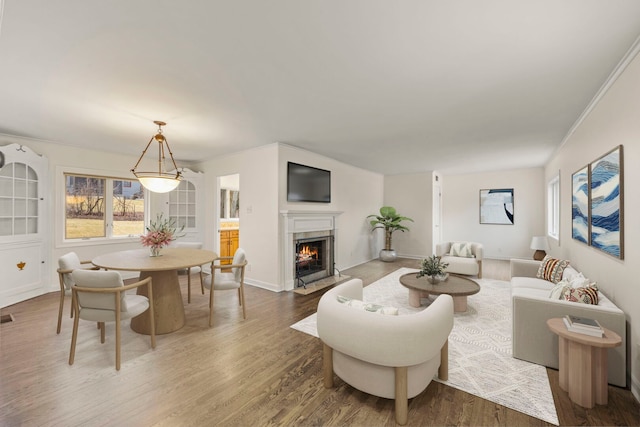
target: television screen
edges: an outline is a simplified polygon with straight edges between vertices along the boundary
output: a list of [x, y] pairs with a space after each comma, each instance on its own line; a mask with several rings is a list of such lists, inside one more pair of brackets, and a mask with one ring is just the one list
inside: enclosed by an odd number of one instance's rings
[[312, 202], [331, 203], [331, 173], [330, 171], [294, 163], [288, 161], [287, 182], [287, 201], [292, 202]]

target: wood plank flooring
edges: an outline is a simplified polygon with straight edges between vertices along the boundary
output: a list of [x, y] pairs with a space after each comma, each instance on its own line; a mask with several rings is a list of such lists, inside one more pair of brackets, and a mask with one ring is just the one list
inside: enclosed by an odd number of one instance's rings
[[[132, 332], [126, 322], [123, 326], [122, 371], [115, 371], [114, 325], [107, 324], [107, 342], [101, 345], [95, 323], [81, 322], [74, 366], [68, 365], [72, 321], [68, 314], [70, 300], [66, 301], [61, 335], [55, 335], [58, 293], [49, 294], [3, 309], [1, 314], [12, 314], [16, 320], [0, 325], [0, 426], [93, 426], [97, 425], [132, 426], [251, 426], [288, 425], [305, 426], [395, 426], [393, 401], [374, 397], [354, 389], [336, 378], [334, 389], [327, 390], [322, 386], [321, 345], [318, 339], [291, 329], [290, 325], [315, 312], [318, 300], [324, 291], [304, 296], [291, 292], [276, 293], [248, 286], [246, 290], [247, 319], [243, 320], [235, 291], [217, 292], [213, 328], [207, 328], [208, 298], [201, 295], [196, 284], [191, 304], [186, 304], [186, 281], [182, 283], [187, 321], [185, 327], [175, 333], [159, 336], [156, 349], [150, 349], [149, 338]], [[409, 402], [409, 425], [543, 426], [547, 423], [433, 381], [425, 391]], [[640, 406], [629, 390], [609, 386], [609, 405], [586, 410], [573, 404], [559, 387], [557, 370], [547, 369], [561, 425], [640, 425]], [[349, 276], [362, 278], [367, 285], [401, 266], [417, 267], [418, 260], [403, 260], [393, 263], [371, 262], [343, 271]], [[484, 277], [508, 279], [508, 263], [484, 261]]]

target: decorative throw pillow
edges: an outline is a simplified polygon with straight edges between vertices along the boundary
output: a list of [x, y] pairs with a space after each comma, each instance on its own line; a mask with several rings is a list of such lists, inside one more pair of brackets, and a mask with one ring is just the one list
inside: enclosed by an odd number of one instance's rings
[[562, 260], [553, 258], [547, 255], [542, 261], [538, 270], [536, 277], [549, 281], [556, 284], [562, 280], [562, 275], [564, 270], [569, 264], [569, 260]]
[[573, 266], [569, 265], [564, 269], [562, 278], [563, 280], [567, 280], [570, 282], [579, 274], [580, 274]]
[[365, 303], [364, 301], [353, 299], [346, 297], [338, 295], [337, 297], [337, 301], [350, 307], [354, 308], [386, 315], [398, 315], [398, 308], [379, 305], [380, 304], [369, 303]]
[[592, 285], [592, 283], [589, 279], [584, 277], [583, 273], [578, 273], [577, 275], [572, 278], [569, 282], [571, 287], [573, 288], [588, 287]]
[[571, 288], [570, 283], [565, 280], [561, 280], [563, 281], [558, 282], [551, 290], [549, 297], [549, 298], [554, 299], [563, 299], [566, 291]]
[[571, 288], [567, 289], [564, 294], [564, 299], [568, 301], [577, 302], [587, 304], [598, 305], [598, 289], [594, 286], [589, 286], [591, 287]]
[[459, 242], [457, 243], [452, 243], [450, 251], [451, 256], [461, 257], [465, 257], [470, 258], [474, 256], [471, 250], [471, 244], [463, 242]]

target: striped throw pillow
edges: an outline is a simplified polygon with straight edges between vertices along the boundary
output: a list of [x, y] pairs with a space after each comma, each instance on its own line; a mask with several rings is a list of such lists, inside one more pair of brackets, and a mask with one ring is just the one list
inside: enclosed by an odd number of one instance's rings
[[598, 305], [599, 300], [598, 297], [598, 291], [596, 287], [582, 287], [578, 288], [571, 288], [564, 292], [564, 299], [567, 301], [577, 302], [587, 304]]
[[542, 279], [549, 281], [556, 284], [562, 280], [563, 271], [569, 264], [569, 260], [562, 260], [553, 258], [547, 255], [542, 261], [538, 270], [536, 277]]

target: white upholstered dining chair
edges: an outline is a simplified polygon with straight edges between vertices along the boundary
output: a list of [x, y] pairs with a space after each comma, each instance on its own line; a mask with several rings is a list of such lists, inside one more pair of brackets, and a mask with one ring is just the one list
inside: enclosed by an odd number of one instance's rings
[[[209, 327], [213, 325], [214, 290], [230, 290], [237, 289], [238, 293], [239, 303], [241, 305], [243, 313], [243, 319], [246, 319], [246, 306], [244, 296], [244, 276], [247, 263], [245, 251], [241, 248], [238, 248], [232, 257], [221, 257], [217, 260], [211, 263], [211, 274], [204, 279], [204, 287], [210, 291], [209, 312]], [[217, 261], [232, 258], [232, 264], [220, 265], [214, 263]], [[222, 269], [231, 269], [231, 272], [223, 272]]]
[[[117, 271], [104, 271], [76, 270], [71, 274], [75, 283], [72, 288], [72, 303], [74, 307], [75, 314], [69, 361], [69, 366], [74, 363], [78, 329], [80, 319], [98, 322], [101, 336], [101, 343], [105, 343], [105, 322], [115, 322], [116, 345], [116, 370], [120, 370], [121, 360], [121, 321], [135, 317], [145, 312], [149, 312], [151, 329], [151, 345], [154, 349], [156, 345], [154, 313], [153, 306], [153, 295], [150, 277], [125, 286], [121, 277]], [[130, 295], [125, 292], [142, 286], [147, 286], [148, 297], [141, 295]]]
[[[200, 278], [200, 282], [202, 295], [206, 294], [205, 293], [204, 286], [204, 280], [202, 266], [196, 266], [177, 270], [179, 275], [187, 275], [188, 289], [188, 296], [187, 300], [189, 304], [191, 301], [191, 275], [198, 273]], [[173, 247], [179, 248], [183, 248], [202, 249], [203, 244], [200, 242], [176, 242]]]
[[[77, 269], [88, 269], [98, 270], [99, 268], [92, 265], [90, 261], [81, 261], [75, 252], [70, 252], [58, 258], [58, 267], [57, 272], [59, 277], [60, 293], [59, 309], [57, 325], [57, 334], [59, 334], [61, 330], [62, 313], [63, 313], [65, 295], [71, 295], [71, 289], [74, 283], [71, 273]], [[72, 304], [70, 316], [73, 317], [73, 306]]]

